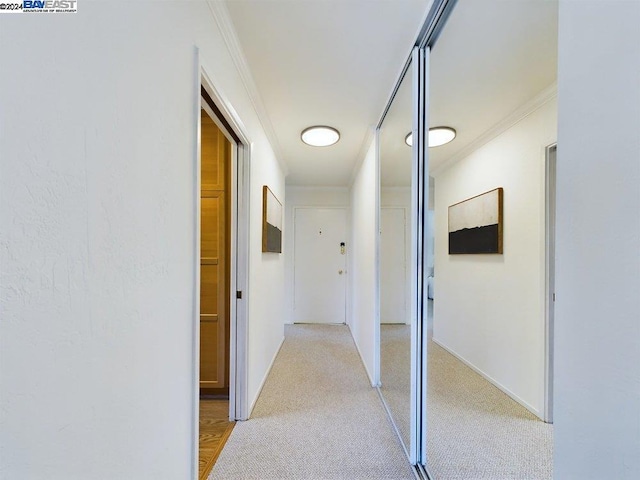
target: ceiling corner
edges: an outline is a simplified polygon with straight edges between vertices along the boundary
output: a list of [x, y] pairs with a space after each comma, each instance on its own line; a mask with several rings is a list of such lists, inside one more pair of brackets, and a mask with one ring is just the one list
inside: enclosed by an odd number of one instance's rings
[[283, 156], [273, 125], [270, 119], [261, 96], [257, 88], [252, 74], [239, 41], [232, 21], [227, 8], [223, 0], [207, 0], [210, 9], [213, 17], [220, 30], [220, 32], [229, 51], [231, 57], [241, 78], [242, 82], [260, 122], [263, 128], [285, 177], [289, 174], [289, 169], [286, 161]]

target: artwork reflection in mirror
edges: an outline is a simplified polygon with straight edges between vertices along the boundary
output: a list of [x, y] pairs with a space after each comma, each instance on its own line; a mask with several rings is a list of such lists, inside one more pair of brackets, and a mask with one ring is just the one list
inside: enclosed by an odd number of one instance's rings
[[379, 136], [380, 170], [380, 359], [381, 391], [406, 449], [410, 448], [411, 388], [411, 321], [410, 298], [411, 220], [411, 193], [412, 151], [410, 134], [412, 130], [412, 70], [410, 66], [381, 126]]
[[[429, 215], [436, 219], [426, 239], [435, 234], [435, 255], [426, 258], [428, 267], [434, 266], [429, 279], [426, 406], [428, 419], [426, 442], [429, 474], [436, 479], [466, 478], [483, 479], [511, 478], [545, 480], [553, 479], [553, 426], [542, 421], [553, 405], [553, 349], [543, 347], [553, 343], [553, 302], [544, 301], [549, 291], [544, 279], [547, 274], [552, 285], [552, 271], [545, 268], [545, 237], [545, 222], [525, 222], [520, 229], [520, 218], [530, 218], [528, 207], [533, 205], [545, 212], [544, 190], [549, 189], [544, 173], [546, 147], [557, 139], [557, 46], [558, 2], [481, 0], [456, 3], [429, 56], [428, 120], [430, 128], [449, 126], [458, 132], [453, 142], [429, 148], [428, 164], [435, 183], [435, 197], [429, 200]], [[543, 282], [521, 283], [518, 279], [542, 278]], [[532, 259], [531, 267], [523, 259]]]

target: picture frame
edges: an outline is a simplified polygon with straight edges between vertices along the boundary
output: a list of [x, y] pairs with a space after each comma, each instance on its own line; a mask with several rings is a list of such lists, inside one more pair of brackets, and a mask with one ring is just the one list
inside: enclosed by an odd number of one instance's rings
[[263, 187], [263, 209], [262, 232], [262, 252], [267, 253], [282, 253], [282, 223], [283, 219], [282, 204], [273, 193], [265, 184]]
[[448, 220], [449, 254], [503, 254], [503, 207], [504, 197], [503, 188], [499, 187], [450, 206], [448, 210]]

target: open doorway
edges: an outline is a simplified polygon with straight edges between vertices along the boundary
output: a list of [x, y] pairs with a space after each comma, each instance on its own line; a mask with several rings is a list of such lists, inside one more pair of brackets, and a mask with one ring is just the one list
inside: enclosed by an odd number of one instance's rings
[[201, 396], [229, 399], [230, 295], [230, 208], [231, 204], [230, 183], [231, 143], [215, 123], [214, 114], [203, 98], [201, 114], [201, 132], [200, 203], [201, 207], [200, 252], [200, 373], [199, 384]]
[[231, 431], [236, 420], [245, 420], [248, 415], [246, 392], [246, 339], [248, 283], [248, 192], [249, 142], [239, 120], [235, 117], [233, 109], [213, 85], [202, 66], [200, 70], [197, 118], [197, 152], [195, 170], [195, 248], [194, 349], [195, 353], [193, 386], [194, 398], [194, 470], [200, 479], [207, 478]]
[[200, 340], [199, 390], [199, 479], [207, 477], [235, 424], [230, 417], [229, 401], [230, 333], [230, 282], [231, 278], [230, 259], [231, 236], [230, 217], [232, 199], [230, 189], [231, 157], [232, 145], [216, 122], [216, 116], [208, 102], [210, 97], [203, 95], [201, 104], [200, 143], [201, 147], [200, 164], [200, 316], [199, 322]]

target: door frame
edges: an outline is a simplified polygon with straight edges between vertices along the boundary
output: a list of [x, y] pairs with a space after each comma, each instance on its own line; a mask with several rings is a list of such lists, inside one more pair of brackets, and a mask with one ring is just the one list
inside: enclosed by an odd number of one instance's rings
[[[555, 301], [555, 273], [556, 201], [557, 190], [556, 185], [557, 150], [557, 141], [545, 147], [545, 333], [544, 402], [543, 420], [548, 423], [553, 423], [554, 341]], [[551, 154], [552, 150], [556, 153], [552, 159]]]
[[412, 424], [411, 435], [413, 464], [427, 466], [427, 429], [428, 425], [427, 406], [427, 397], [428, 339], [427, 335], [428, 313], [427, 276], [428, 268], [426, 254], [429, 249], [427, 244], [428, 239], [429, 159], [428, 143], [429, 115], [429, 91], [430, 46], [416, 47], [412, 51], [414, 101], [413, 108], [413, 126], [412, 207], [416, 209], [412, 216], [416, 231], [412, 236], [412, 333], [412, 379], [418, 383], [412, 397]]
[[[216, 115], [214, 119], [232, 145], [231, 171], [230, 292], [229, 413], [230, 420], [247, 420], [249, 413], [247, 367], [248, 361], [248, 340], [247, 329], [249, 318], [248, 306], [249, 292], [249, 208], [251, 143], [245, 127], [229, 100], [220, 90], [202, 59], [199, 48], [195, 47], [195, 60], [196, 65], [194, 105], [195, 139], [195, 156], [193, 165], [194, 185], [193, 201], [194, 205], [194, 259], [192, 330], [192, 406], [192, 478], [198, 477], [199, 438], [200, 303], [200, 256], [201, 210], [200, 198], [201, 182], [201, 102], [205, 91], [213, 105], [208, 103]], [[236, 293], [241, 292], [240, 299]]]
[[[292, 208], [292, 217], [291, 215], [293, 233], [292, 238], [292, 245], [293, 253], [292, 257], [293, 263], [292, 274], [292, 315], [291, 320], [293, 325], [295, 322], [296, 277], [295, 279], [296, 265], [296, 212], [299, 210], [311, 210], [315, 209], [332, 210], [343, 210], [346, 214], [346, 223], [345, 227], [347, 233], [345, 239], [348, 243], [350, 241], [349, 232], [349, 207], [336, 205], [337, 206], [327, 206], [313, 205], [307, 206], [301, 205], [297, 205]], [[349, 292], [347, 274], [348, 276], [349, 256], [350, 248], [347, 242], [345, 257], [345, 310], [344, 314], [345, 322], [341, 324], [346, 325], [348, 316], [348, 296]]]

